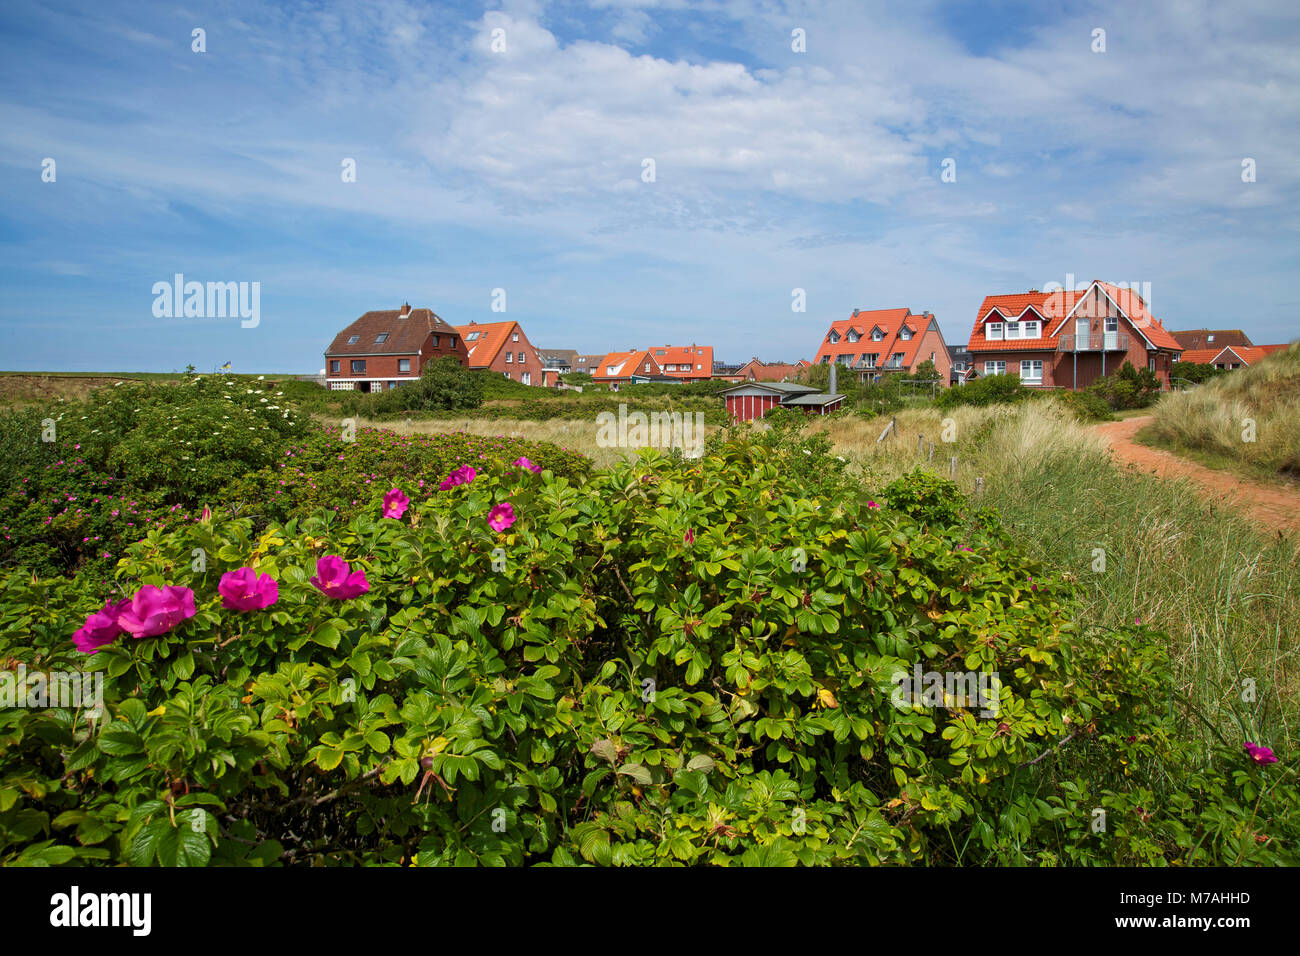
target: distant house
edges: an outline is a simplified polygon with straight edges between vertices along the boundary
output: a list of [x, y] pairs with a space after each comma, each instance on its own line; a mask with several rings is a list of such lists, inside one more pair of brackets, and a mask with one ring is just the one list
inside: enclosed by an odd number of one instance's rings
[[799, 409], [808, 414], [824, 415], [841, 409], [846, 396], [819, 392], [815, 387], [796, 383], [780, 382], [746, 382], [721, 391], [728, 413], [733, 420], [746, 421], [764, 417], [774, 408], [783, 407]]
[[579, 354], [576, 350], [558, 349], [539, 349], [538, 353], [545, 367], [553, 369], [562, 374], [575, 371], [574, 366]]
[[719, 381], [738, 382], [745, 380], [743, 376], [739, 374], [742, 366], [714, 361], [712, 378]]
[[544, 364], [518, 323], [512, 321], [479, 324], [474, 322], [458, 328], [468, 351], [469, 368], [490, 370], [526, 385], [541, 386], [547, 384], [543, 375]]
[[963, 346], [950, 347], [950, 355], [952, 363], [950, 375], [950, 385], [956, 385], [965, 384], [977, 376], [972, 353]]
[[1084, 290], [1033, 291], [986, 296], [979, 308], [967, 348], [973, 355], [978, 375], [1016, 374], [1026, 386], [1082, 389], [1103, 375], [1116, 373], [1126, 360], [1138, 369], [1149, 368], [1167, 389], [1172, 365], [1184, 351], [1181, 345], [1148, 310], [1139, 293], [1095, 280]]
[[855, 310], [848, 319], [832, 323], [817, 352], [813, 364], [827, 364], [833, 361], [858, 375], [859, 381], [877, 381], [883, 373], [891, 371], [915, 372], [918, 365], [927, 360], [932, 361], [943, 381], [948, 381], [951, 367], [950, 353], [932, 313], [914, 315], [906, 308], [870, 311]]
[[810, 363], [804, 359], [792, 364], [786, 363], [765, 363], [753, 357], [749, 362], [739, 368], [739, 374], [744, 380], [765, 382], [774, 381], [783, 381], [793, 376], [804, 369], [810, 367]]
[[1226, 346], [1252, 346], [1250, 339], [1242, 330], [1218, 330], [1201, 329], [1197, 330], [1177, 331], [1169, 332], [1186, 351], [1197, 351], [1209, 349], [1221, 349]]
[[713, 347], [694, 345], [688, 346], [663, 346], [609, 353], [603, 356], [591, 373], [595, 382], [614, 385], [659, 380], [677, 382], [704, 381], [713, 377]]
[[1219, 369], [1229, 370], [1241, 367], [1248, 367], [1267, 355], [1288, 348], [1286, 344], [1276, 345], [1252, 346], [1229, 346], [1221, 348], [1190, 350], [1183, 352], [1179, 362], [1211, 365]]
[[427, 308], [413, 309], [407, 302], [400, 309], [369, 311], [340, 331], [325, 352], [325, 385], [332, 390], [352, 390], [368, 392], [392, 389], [419, 378], [425, 364], [449, 355], [463, 365], [467, 360], [467, 350], [457, 330]]
[[572, 372], [579, 373], [594, 374], [595, 370], [599, 367], [600, 361], [604, 358], [604, 354], [590, 354], [578, 353], [573, 363]]

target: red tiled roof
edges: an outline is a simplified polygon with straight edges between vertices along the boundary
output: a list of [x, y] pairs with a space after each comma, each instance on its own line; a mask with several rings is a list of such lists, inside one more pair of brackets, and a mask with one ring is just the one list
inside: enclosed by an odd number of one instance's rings
[[[512, 321], [479, 324], [474, 322], [468, 325], [457, 327], [456, 331], [461, 335], [469, 354], [468, 367], [473, 368], [483, 368], [490, 367], [504, 345], [509, 341], [512, 333], [519, 330], [518, 322]], [[470, 336], [476, 333], [477, 337], [471, 340]]]
[[628, 351], [607, 353], [591, 371], [594, 381], [611, 380], [628, 377], [634, 374], [647, 375], [658, 375], [663, 374], [659, 364], [644, 350], [632, 350]]
[[742, 376], [747, 376], [752, 373], [755, 381], [763, 382], [768, 381], [780, 381], [794, 374], [809, 364], [805, 359], [793, 364], [783, 363], [765, 363], [754, 358], [739, 369], [737, 373]]
[[[609, 353], [604, 356], [592, 372], [593, 379], [606, 381], [628, 377], [632, 375], [659, 375], [683, 379], [707, 379], [713, 377], [713, 348], [709, 346], [665, 346]], [[612, 365], [617, 370], [612, 374], [608, 371]], [[690, 369], [680, 370], [681, 365], [687, 365]], [[651, 370], [646, 371], [647, 361]]]
[[1266, 356], [1289, 347], [1285, 343], [1280, 345], [1246, 346], [1226, 346], [1215, 348], [1183, 351], [1181, 362], [1193, 362], [1199, 364], [1216, 364], [1221, 361], [1225, 362], [1232, 361], [1226, 353], [1235, 354], [1242, 363], [1248, 366], [1254, 364]]
[[[1119, 307], [1135, 330], [1157, 348], [1181, 352], [1183, 348], [1149, 311], [1140, 295], [1135, 290], [1121, 289], [1113, 284], [1095, 280], [1083, 291], [1064, 290], [1040, 291], [986, 296], [978, 311], [967, 348], [970, 352], [993, 351], [1056, 351], [1060, 333], [1071, 334], [1074, 330], [1066, 328], [1065, 321], [1081, 300], [1096, 285]], [[981, 331], [982, 325], [991, 312], [996, 311], [1003, 320], [1018, 320], [1031, 308], [1042, 318], [1040, 338], [986, 342]]]
[[[417, 354], [431, 332], [449, 335], [457, 335], [457, 330], [427, 308], [411, 309], [404, 318], [401, 309], [369, 311], [340, 331], [325, 352], [325, 356]], [[386, 340], [381, 343], [376, 341], [378, 336], [386, 333]], [[349, 339], [356, 335], [357, 341], [349, 345]]]
[[[851, 366], [856, 367], [862, 353], [878, 353], [877, 368], [883, 368], [895, 353], [902, 352], [902, 368], [909, 368], [914, 364], [923, 333], [935, 323], [934, 316], [930, 313], [919, 315], [911, 314], [908, 308], [865, 311], [859, 310], [848, 319], [832, 322], [812, 363], [821, 364], [824, 354], [831, 361], [850, 352], [858, 359]], [[899, 337], [904, 325], [912, 331], [912, 338], [905, 340]], [[884, 333], [881, 341], [871, 341], [872, 331], [878, 328]], [[858, 342], [848, 343], [849, 330], [855, 331], [860, 337]], [[835, 343], [830, 342], [831, 333], [837, 333], [839, 341]]]

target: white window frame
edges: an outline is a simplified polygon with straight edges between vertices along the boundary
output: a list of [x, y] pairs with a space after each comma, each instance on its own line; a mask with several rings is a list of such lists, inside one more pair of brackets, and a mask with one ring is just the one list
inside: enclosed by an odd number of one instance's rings
[[1037, 339], [1041, 337], [1041, 323], [1037, 320], [1027, 320], [1022, 323], [1022, 331], [1021, 338], [1028, 339]]
[[877, 342], [882, 341], [884, 337], [884, 332], [878, 329], [873, 329], [871, 337], [872, 341]]
[[519, 340], [519, 336], [517, 332], [513, 333], [512, 334], [512, 341], [516, 342]]
[[839, 336], [837, 332], [831, 331], [828, 337], [828, 341], [832, 344], [837, 344], [839, 341]]
[[1005, 361], [986, 360], [984, 363], [984, 372], [985, 376], [998, 375], [1006, 374], [1006, 365]]
[[847, 341], [851, 343], [855, 343], [859, 341], [860, 337], [856, 330], [850, 330], [846, 336]]
[[[1043, 379], [1043, 364], [1042, 360], [1025, 359], [1020, 361], [1020, 377], [1023, 382], [1041, 384]], [[1037, 366], [1037, 376], [1033, 376], [1034, 366]], [[1029, 368], [1030, 374], [1026, 376], [1026, 367]]]
[[398, 358], [398, 373], [410, 373], [410, 358]]
[[905, 327], [900, 330], [900, 339], [905, 341], [909, 340], [914, 336], [910, 329]]
[[990, 322], [985, 324], [985, 337], [987, 341], [999, 341], [1003, 340], [1004, 323], [1000, 322]]
[[513, 352], [508, 351], [505, 353], [506, 357], [506, 364], [513, 364]]

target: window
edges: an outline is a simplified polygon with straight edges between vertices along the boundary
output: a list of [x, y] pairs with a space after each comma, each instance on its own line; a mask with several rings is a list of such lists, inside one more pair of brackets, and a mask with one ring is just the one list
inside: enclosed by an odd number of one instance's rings
[[875, 368], [877, 364], [879, 356], [879, 353], [873, 353], [869, 354], [864, 354], [864, 359], [868, 368]]
[[398, 369], [399, 373], [410, 373], [410, 359], [408, 358], [398, 359]]
[[615, 375], [615, 366], [607, 366], [607, 375], [611, 376]]
[[905, 341], [911, 339], [913, 334], [911, 330], [905, 327], [900, 330], [900, 338]]
[[838, 343], [840, 337], [838, 333], [834, 331], [831, 331], [828, 337], [828, 341], [832, 344]]
[[1214, 334], [1209, 334], [1206, 339], [1207, 343], [1211, 343], [1213, 342], [1215, 337]]
[[432, 347], [437, 348], [439, 344], [439, 335], [435, 334], [431, 336], [432, 343]]
[[355, 335], [350, 336], [346, 344], [356, 344], [359, 340], [359, 335], [353, 334]]
[[386, 340], [388, 336], [388, 332], [382, 332], [377, 335], [375, 340], [375, 344], [383, 344]]
[[838, 363], [846, 367], [851, 366], [853, 357], [852, 353], [843, 353], [837, 357]]
[[449, 348], [455, 349], [457, 343], [456, 336], [452, 335], [454, 336], [449, 336]]
[[1040, 322], [1036, 320], [1025, 321], [1022, 325], [1022, 333], [1021, 337], [1027, 339], [1036, 339], [1040, 337]]
[[904, 357], [904, 353], [894, 353], [891, 357], [889, 365], [892, 368], [898, 368], [902, 366]]
[[696, 366], [696, 370], [702, 370], [702, 364], [697, 364]]
[[396, 388], [398, 383], [395, 381], [390, 380], [388, 383], [389, 390], [392, 390]]
[[331, 360], [329, 364], [330, 364], [330, 373], [338, 373], [340, 370], [340, 360]]
[[466, 334], [465, 338], [467, 342], [472, 341], [476, 341], [480, 334], [479, 332], [472, 332]]
[[651, 363], [647, 362], [644, 369], [647, 373], [651, 371]]
[[508, 379], [512, 378], [511, 377], [510, 373], [508, 372], [503, 372], [502, 374]]
[[505, 356], [505, 360], [507, 364], [513, 363], [513, 352], [506, 351]]
[[880, 341], [883, 339], [884, 335], [883, 331], [878, 328], [872, 330], [872, 341]]
[[1020, 364], [1020, 377], [1022, 381], [1029, 383], [1042, 383], [1043, 365], [1042, 360], [1022, 360]]
[[985, 361], [985, 375], [998, 375], [1005, 374], [1006, 370], [1006, 365], [1005, 361]]
[[1008, 322], [1005, 326], [1005, 331], [1004, 336], [1006, 340], [1020, 339], [1020, 324], [1017, 322]]
[[1003, 323], [999, 322], [991, 322], [986, 324], [985, 328], [986, 340], [1003, 340]]
[[529, 385], [531, 384], [531, 376], [529, 372], [525, 371], [526, 372], [521, 373], [521, 378], [520, 380], [522, 384]]
[[518, 353], [517, 361], [521, 364], [525, 362], [525, 356], [523, 351]]
[[363, 358], [359, 360], [352, 360], [350, 364], [352, 374], [366, 374], [366, 362]]
[[519, 340], [519, 336], [517, 332], [513, 333], [512, 334], [512, 341], [516, 342]]
[[849, 330], [846, 337], [849, 342], [854, 343], [858, 341], [860, 337], [856, 330]]
[[1156, 370], [1156, 361], [1153, 356], [1149, 361], [1149, 370], [1154, 373]]
[[821, 359], [821, 364], [828, 364], [830, 360], [830, 355], [823, 355]]

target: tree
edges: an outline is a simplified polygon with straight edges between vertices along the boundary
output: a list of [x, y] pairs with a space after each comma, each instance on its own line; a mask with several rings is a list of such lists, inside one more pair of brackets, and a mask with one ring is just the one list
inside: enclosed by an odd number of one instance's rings
[[453, 356], [445, 356], [425, 365], [419, 381], [415, 386], [417, 393], [416, 407], [431, 410], [454, 410], [480, 407], [483, 401], [483, 384], [481, 377], [462, 365]]

